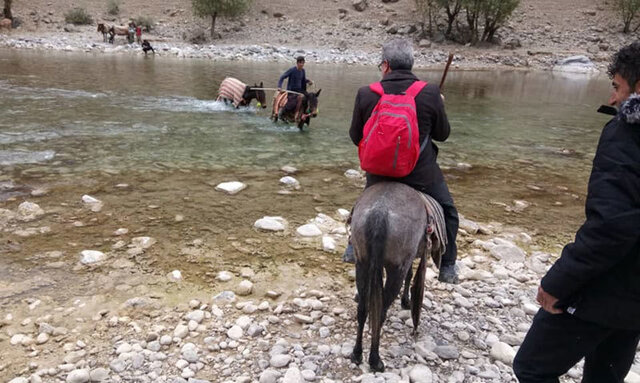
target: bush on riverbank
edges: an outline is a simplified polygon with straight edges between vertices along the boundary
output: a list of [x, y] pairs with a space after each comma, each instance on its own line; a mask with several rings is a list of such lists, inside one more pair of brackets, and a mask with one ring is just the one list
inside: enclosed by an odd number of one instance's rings
[[134, 22], [137, 26], [141, 26], [145, 32], [149, 32], [153, 29], [154, 23], [153, 19], [151, 17], [143, 16], [139, 16], [133, 19]]
[[84, 25], [93, 24], [93, 19], [84, 8], [77, 7], [72, 9], [64, 14], [66, 23], [77, 25]]
[[[631, 25], [633, 21], [636, 17], [640, 10], [640, 0], [616, 0], [616, 5], [621, 17], [622, 17], [624, 25], [623, 33], [631, 33]], [[640, 27], [639, 23], [638, 26], [633, 29], [633, 32], [637, 32]]]
[[[498, 29], [503, 26], [520, 3], [520, 0], [415, 0], [419, 16], [421, 20], [423, 36], [434, 36], [434, 28], [448, 39], [463, 43], [493, 42]], [[640, 0], [627, 0], [631, 1], [640, 1]], [[464, 17], [463, 21], [459, 20]]]
[[120, 11], [120, 7], [119, 9], [120, 4], [118, 0], [109, 0], [107, 3], [107, 13], [110, 15], [115, 16], [119, 15]]

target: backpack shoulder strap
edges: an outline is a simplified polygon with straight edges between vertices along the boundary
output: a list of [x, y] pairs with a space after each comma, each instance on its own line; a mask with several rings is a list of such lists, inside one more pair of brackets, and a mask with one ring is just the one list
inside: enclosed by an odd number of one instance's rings
[[414, 98], [420, 93], [425, 86], [427, 86], [427, 82], [422, 81], [418, 80], [413, 83], [405, 92], [405, 94]]
[[384, 90], [380, 82], [376, 82], [369, 85], [369, 88], [375, 93], [381, 96], [384, 95]]

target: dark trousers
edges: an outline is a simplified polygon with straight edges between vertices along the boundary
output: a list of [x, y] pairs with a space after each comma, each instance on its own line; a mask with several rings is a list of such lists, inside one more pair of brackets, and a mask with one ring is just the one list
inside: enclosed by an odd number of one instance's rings
[[448, 242], [445, 253], [442, 258], [441, 263], [442, 266], [450, 266], [455, 264], [457, 257], [457, 248], [456, 241], [459, 223], [459, 215], [445, 180], [420, 189], [423, 193], [427, 194], [437, 201], [441, 206], [443, 210], [445, 220], [447, 239]]
[[622, 383], [632, 365], [640, 337], [640, 331], [620, 330], [604, 327], [600, 325], [582, 320], [569, 314], [552, 315], [541, 309], [535, 316], [531, 327], [514, 360], [513, 369], [520, 383], [559, 383], [558, 377], [564, 374], [584, 357], [585, 363], [582, 383]]

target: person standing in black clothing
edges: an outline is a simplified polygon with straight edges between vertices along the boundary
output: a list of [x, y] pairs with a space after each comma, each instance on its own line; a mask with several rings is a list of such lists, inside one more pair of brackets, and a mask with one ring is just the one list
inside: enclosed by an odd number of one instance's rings
[[[305, 59], [302, 55], [296, 58], [296, 66], [292, 67], [282, 74], [278, 82], [278, 90], [282, 92], [282, 86], [285, 79], [287, 80], [287, 90], [303, 94], [306, 94], [307, 86], [313, 84], [313, 82], [306, 78], [306, 73], [304, 67], [305, 63]], [[287, 96], [287, 103], [280, 113], [287, 113], [295, 110], [298, 102], [298, 94], [294, 93], [289, 93]]]
[[540, 282], [537, 299], [542, 307], [534, 318], [530, 329], [514, 360], [514, 372], [521, 383], [553, 383], [584, 357], [585, 358], [583, 383], [622, 383], [630, 370], [640, 338], [640, 41], [623, 48], [615, 54], [609, 68], [613, 89], [609, 104], [619, 107], [619, 112], [603, 129], [593, 163], [586, 203], [586, 220], [577, 233], [574, 242], [565, 246], [560, 257]]
[[[401, 182], [431, 196], [442, 206], [445, 217], [448, 245], [441, 261], [439, 280], [448, 283], [457, 283], [458, 279], [455, 264], [457, 256], [456, 240], [459, 222], [458, 213], [446, 183], [442, 172], [437, 163], [438, 148], [433, 141], [445, 141], [451, 132], [439, 87], [434, 84], [427, 84], [415, 99], [418, 122], [420, 144], [427, 142], [413, 171], [403, 178], [390, 178], [367, 173], [366, 188], [378, 182], [389, 181]], [[394, 39], [383, 45], [381, 62], [379, 66], [383, 76], [381, 83], [385, 94], [402, 94], [418, 79], [411, 71], [414, 63], [412, 43], [405, 39]], [[363, 137], [363, 129], [372, 112], [381, 97], [371, 90], [368, 85], [359, 89], [356, 99], [349, 134], [354, 144], [358, 145]], [[347, 262], [354, 262], [353, 250], [350, 244], [342, 258]]]

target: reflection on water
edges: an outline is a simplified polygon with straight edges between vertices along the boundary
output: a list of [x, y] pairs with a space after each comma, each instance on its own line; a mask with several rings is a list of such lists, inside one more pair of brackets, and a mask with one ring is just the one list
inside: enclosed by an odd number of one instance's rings
[[[165, 169], [240, 170], [275, 169], [287, 163], [306, 168], [342, 168], [357, 166], [356, 151], [347, 134], [356, 90], [363, 85], [378, 80], [379, 74], [374, 68], [307, 64], [307, 74], [323, 90], [320, 99], [320, 114], [302, 134], [293, 126], [274, 124], [269, 121], [270, 108], [237, 110], [215, 101], [218, 86], [225, 76], [234, 76], [248, 83], [264, 81], [266, 87], [275, 86], [278, 77], [288, 66], [262, 63], [215, 63], [204, 60], [181, 60], [159, 57], [98, 56], [26, 52], [0, 51], [0, 112], [4, 117], [0, 122], [0, 171], [18, 178], [22, 174], [81, 176], [88, 171], [107, 170], [111, 173]], [[534, 198], [522, 192], [532, 185], [548, 190], [560, 187], [582, 195], [599, 133], [607, 117], [595, 114], [595, 110], [607, 97], [608, 80], [604, 77], [572, 78], [550, 73], [502, 72], [453, 72], [449, 75], [445, 89], [446, 105], [452, 127], [451, 139], [440, 145], [440, 162], [447, 168], [462, 162], [473, 164], [475, 170], [462, 174], [448, 172], [454, 194], [461, 204], [468, 195], [487, 201], [496, 199], [508, 202], [516, 198]], [[439, 81], [440, 72], [418, 71], [419, 77], [432, 82]]]

